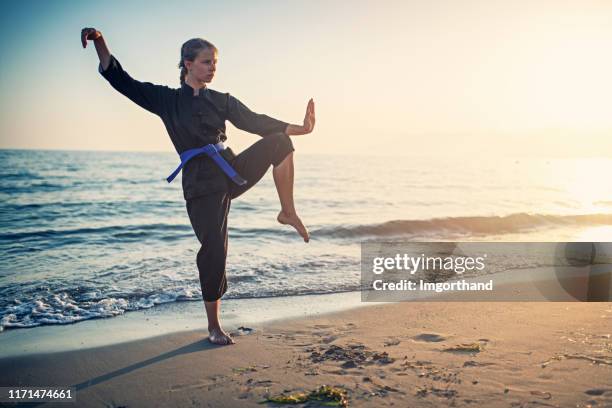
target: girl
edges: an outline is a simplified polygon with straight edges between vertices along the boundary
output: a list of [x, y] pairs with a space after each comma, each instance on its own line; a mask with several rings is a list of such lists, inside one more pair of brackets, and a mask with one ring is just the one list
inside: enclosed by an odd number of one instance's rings
[[[222, 328], [219, 320], [220, 300], [227, 289], [225, 270], [227, 250], [227, 218], [231, 201], [255, 185], [272, 165], [273, 176], [281, 207], [277, 219], [279, 223], [293, 226], [305, 241], [309, 242], [309, 234], [296, 212], [293, 200], [293, 183], [294, 177], [293, 146], [289, 136], [312, 133], [315, 123], [314, 101], [309, 99], [303, 125], [294, 125], [251, 111], [237, 99], [229, 94], [215, 91], [207, 87], [214, 77], [217, 63], [217, 48], [209, 42], [198, 38], [189, 40], [183, 44], [179, 63], [181, 88], [176, 89], [135, 80], [121, 67], [118, 60], [109, 52], [101, 32], [93, 28], [84, 28], [81, 33], [82, 44], [85, 49], [88, 40], [93, 41], [100, 61], [99, 72], [115, 89], [143, 108], [159, 116], [162, 120], [177, 152], [181, 155], [183, 192], [190, 221], [201, 247], [197, 255], [197, 264], [208, 321], [209, 339], [214, 344], [234, 344], [233, 340]], [[263, 137], [237, 156], [224, 145], [226, 119], [238, 128]], [[180, 171], [180, 167], [168, 180], [169, 182]]]

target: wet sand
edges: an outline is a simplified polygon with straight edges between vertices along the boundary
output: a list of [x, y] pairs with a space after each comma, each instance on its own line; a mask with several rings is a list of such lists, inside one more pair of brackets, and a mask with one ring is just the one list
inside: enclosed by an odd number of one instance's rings
[[[278, 395], [312, 391], [325, 384], [345, 390], [349, 406], [377, 407], [386, 406], [586, 407], [612, 406], [612, 305], [608, 303], [409, 302], [378, 305], [314, 317], [279, 321], [241, 332], [236, 345], [221, 347], [208, 344], [205, 331], [190, 331], [92, 349], [0, 359], [0, 381], [2, 385], [76, 386], [78, 407], [200, 406], [204, 407], [267, 406], [259, 402]], [[319, 406], [311, 401], [304, 406]]]

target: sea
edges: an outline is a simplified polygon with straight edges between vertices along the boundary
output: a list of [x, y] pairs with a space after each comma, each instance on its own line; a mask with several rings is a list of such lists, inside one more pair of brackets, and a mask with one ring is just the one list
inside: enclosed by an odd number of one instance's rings
[[[509, 242], [612, 241], [612, 159], [501, 158], [345, 156], [296, 154], [295, 197], [298, 212], [311, 233], [311, 242], [306, 245], [292, 228], [276, 223], [279, 203], [270, 171], [254, 188], [232, 202], [229, 218], [229, 246], [227, 263], [228, 291], [224, 298], [243, 299], [348, 292], [360, 289], [360, 250], [362, 242], [383, 241], [492, 241]], [[92, 319], [112, 317], [173, 302], [202, 301], [195, 259], [200, 246], [188, 221], [179, 178], [169, 185], [164, 178], [178, 165], [175, 153], [11, 150], [0, 150], [0, 331], [46, 325], [70, 324]], [[530, 268], [528, 259], [521, 267]]]

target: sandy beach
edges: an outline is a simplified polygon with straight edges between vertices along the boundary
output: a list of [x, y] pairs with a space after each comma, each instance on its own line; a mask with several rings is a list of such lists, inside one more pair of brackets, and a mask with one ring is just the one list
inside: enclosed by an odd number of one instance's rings
[[[75, 386], [78, 405], [85, 407], [135, 407], [148, 406], [211, 407], [262, 406], [261, 402], [276, 396], [310, 392], [325, 384], [345, 390], [348, 405], [362, 407], [396, 406], [577, 407], [612, 406], [612, 344], [610, 340], [612, 313], [611, 303], [406, 302], [370, 306], [312, 317], [278, 321], [254, 327], [253, 333], [237, 336], [237, 345], [223, 347], [213, 346], [206, 341], [206, 332], [199, 330], [178, 333], [92, 349], [4, 358], [0, 362], [0, 381], [3, 386]], [[322, 402], [310, 401], [304, 406], [319, 406]]]

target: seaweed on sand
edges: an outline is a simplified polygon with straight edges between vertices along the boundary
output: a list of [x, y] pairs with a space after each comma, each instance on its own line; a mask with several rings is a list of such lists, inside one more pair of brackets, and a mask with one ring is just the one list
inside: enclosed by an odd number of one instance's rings
[[315, 401], [320, 402], [322, 406], [339, 407], [348, 407], [348, 401], [347, 392], [342, 388], [323, 385], [307, 394], [306, 392], [299, 392], [287, 395], [283, 394], [270, 397], [260, 403], [294, 404], [299, 404], [311, 401]]

